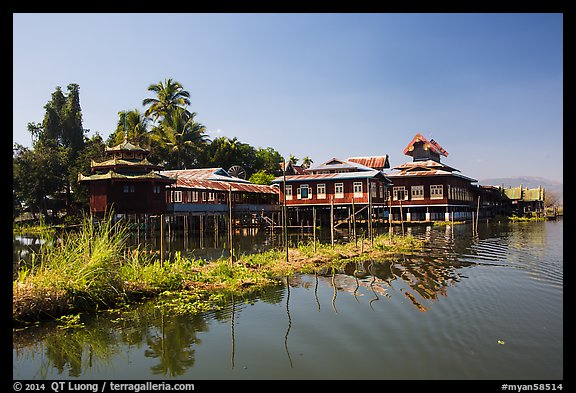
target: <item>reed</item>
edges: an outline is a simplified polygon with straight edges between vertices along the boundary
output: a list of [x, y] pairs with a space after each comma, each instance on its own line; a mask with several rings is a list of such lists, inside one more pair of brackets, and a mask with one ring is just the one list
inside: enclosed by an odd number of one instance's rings
[[[316, 273], [328, 267], [336, 268], [349, 261], [382, 257], [396, 253], [406, 253], [422, 250], [424, 242], [409, 236], [399, 236], [379, 235], [371, 241], [362, 238], [360, 246], [353, 242], [335, 245], [325, 244], [302, 243], [289, 250], [288, 261], [284, 250], [272, 250], [256, 254], [241, 255], [232, 265], [227, 257], [212, 261], [183, 257], [178, 251], [170, 260], [162, 261], [157, 254], [139, 248], [131, 249], [127, 248], [128, 230], [122, 221], [114, 223], [112, 214], [95, 223], [90, 217], [85, 217], [79, 230], [67, 233], [59, 239], [45, 242], [38, 253], [32, 254], [32, 264], [20, 270], [13, 284], [13, 318], [16, 323], [36, 320], [104, 308], [148, 296], [160, 296], [161, 301], [169, 295], [170, 302], [190, 302], [190, 293], [196, 299], [193, 310], [218, 293], [246, 294], [280, 282], [282, 278], [297, 273]], [[188, 311], [190, 307], [178, 307]]]

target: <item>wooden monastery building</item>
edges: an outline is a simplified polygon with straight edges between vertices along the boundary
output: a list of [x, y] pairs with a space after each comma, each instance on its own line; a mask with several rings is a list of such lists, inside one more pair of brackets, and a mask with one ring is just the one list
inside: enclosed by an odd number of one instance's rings
[[91, 161], [91, 174], [87, 176], [78, 173], [78, 182], [89, 185], [90, 199], [90, 212], [100, 216], [111, 209], [117, 214], [147, 214], [151, 215], [164, 213], [166, 209], [166, 186], [177, 181], [158, 172], [163, 168], [149, 162], [147, 158], [149, 151], [136, 145], [129, 143], [125, 137], [124, 142], [112, 147], [105, 147], [104, 153], [105, 157], [103, 162]]
[[462, 175], [460, 171], [441, 162], [441, 156], [448, 157], [448, 152], [432, 139], [429, 141], [418, 132], [403, 151], [405, 155], [412, 157], [412, 161], [396, 166], [387, 176], [393, 183], [390, 192], [393, 220], [418, 221], [451, 220], [461, 220], [470, 219], [477, 206], [477, 200], [478, 188], [471, 184], [478, 181], [472, 178]]
[[146, 217], [167, 214], [175, 216], [227, 215], [232, 204], [234, 216], [242, 218], [246, 221], [254, 216], [280, 211], [278, 187], [253, 184], [246, 180], [234, 177], [222, 168], [171, 170], [163, 170], [162, 166], [152, 164], [147, 158], [150, 151], [128, 142], [125, 138], [124, 142], [113, 147], [105, 147], [105, 157], [103, 162], [91, 161], [91, 175], [78, 174], [78, 182], [89, 185], [90, 199], [90, 211], [98, 217], [113, 209], [115, 215], [142, 215]]
[[[281, 176], [274, 179], [273, 183], [280, 187], [280, 200], [283, 201], [285, 196], [288, 210], [288, 220], [295, 224], [301, 221], [301, 215], [306, 215], [309, 221], [311, 208], [318, 208], [324, 214], [332, 209], [334, 213], [335, 219], [346, 219], [352, 212], [359, 213], [363, 211], [365, 217], [370, 210], [374, 213], [383, 211], [386, 201], [386, 188], [390, 182], [381, 170], [389, 165], [387, 156], [375, 157], [354, 158], [346, 160], [333, 158], [322, 164], [304, 170], [305, 174], [298, 174]], [[375, 164], [375, 167], [362, 164]]]
[[165, 170], [160, 173], [176, 181], [167, 188], [167, 211], [175, 213], [209, 213], [228, 212], [230, 197], [235, 212], [243, 212], [250, 213], [280, 211], [279, 196], [279, 191], [277, 187], [255, 184], [243, 179], [231, 176], [224, 168], [204, 168], [202, 169]]

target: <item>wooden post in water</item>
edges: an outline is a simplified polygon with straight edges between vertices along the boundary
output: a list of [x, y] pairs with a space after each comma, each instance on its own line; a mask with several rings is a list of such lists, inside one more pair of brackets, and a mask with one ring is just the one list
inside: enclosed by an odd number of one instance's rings
[[479, 218], [480, 200], [480, 195], [478, 195], [477, 208], [476, 221], [475, 228], [477, 234], [478, 232], [478, 224]]
[[400, 216], [401, 222], [402, 235], [404, 238], [404, 228], [403, 213], [402, 206], [403, 192], [402, 194], [402, 198], [399, 199]]
[[290, 261], [289, 260], [288, 238], [287, 227], [287, 217], [286, 194], [286, 163], [284, 160], [283, 171], [283, 191], [284, 189], [283, 195], [284, 193], [283, 202], [283, 220], [284, 238], [285, 242], [286, 262]]
[[314, 205], [313, 208], [313, 235], [314, 249], [314, 253], [316, 253], [316, 210]]
[[330, 217], [331, 237], [331, 245], [334, 246], [334, 198], [335, 197], [331, 196], [331, 202]]
[[389, 208], [389, 239], [391, 242], [393, 228], [392, 227], [392, 205], [391, 194], [390, 196], [388, 190], [387, 193], [387, 200]]
[[368, 178], [367, 180], [368, 188], [368, 234], [370, 239], [371, 245], [372, 243], [373, 234], [372, 231], [373, 231], [372, 224], [372, 206], [371, 185], [371, 184]]
[[233, 227], [232, 206], [232, 187], [233, 186], [229, 185], [229, 193], [228, 197], [229, 201], [229, 234], [230, 256], [230, 265], [233, 266], [234, 259], [233, 252]]
[[353, 234], [355, 242], [355, 246], [357, 247], [357, 243], [356, 228], [356, 223], [355, 208], [354, 197], [352, 197], [352, 216], [353, 230]]
[[199, 230], [200, 242], [200, 246], [201, 250], [203, 248], [204, 232], [204, 215], [202, 212], [199, 216]]
[[161, 214], [160, 217], [160, 263], [161, 267], [163, 267], [164, 257], [164, 214]]

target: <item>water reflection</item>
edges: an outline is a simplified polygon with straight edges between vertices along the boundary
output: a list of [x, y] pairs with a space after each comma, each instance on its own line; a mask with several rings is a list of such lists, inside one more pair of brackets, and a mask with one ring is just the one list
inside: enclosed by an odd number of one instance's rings
[[[473, 238], [470, 228], [414, 229], [412, 234], [428, 238], [434, 244], [420, 255], [397, 255], [391, 258], [349, 263], [338, 269], [329, 268], [312, 275], [297, 275], [284, 278], [282, 285], [271, 287], [256, 295], [246, 297], [230, 296], [228, 305], [205, 314], [187, 315], [169, 315], [152, 301], [137, 306], [111, 312], [102, 312], [92, 317], [81, 315], [85, 327], [80, 329], [59, 329], [56, 322], [13, 332], [14, 367], [18, 377], [48, 379], [52, 378], [107, 377], [117, 368], [136, 369], [140, 378], [169, 378], [188, 377], [197, 366], [197, 357], [213, 350], [201, 351], [204, 341], [199, 337], [210, 332], [218, 335], [227, 359], [224, 368], [237, 372], [244, 369], [236, 366], [239, 359], [248, 357], [255, 344], [263, 344], [258, 340], [244, 345], [246, 325], [238, 324], [239, 318], [252, 305], [271, 305], [272, 310], [278, 309], [281, 313], [274, 318], [274, 331], [255, 331], [256, 335], [272, 336], [278, 345], [283, 342], [283, 348], [275, 348], [285, 366], [296, 371], [304, 360], [300, 357], [302, 333], [299, 329], [307, 323], [315, 324], [300, 314], [307, 308], [320, 318], [346, 318], [348, 314], [357, 312], [359, 320], [370, 317], [362, 313], [361, 297], [366, 296], [370, 314], [376, 315], [384, 310], [395, 311], [390, 305], [429, 314], [434, 305], [451, 294], [451, 288], [464, 281], [470, 268], [487, 265], [494, 266], [518, 267], [538, 273], [545, 268], [539, 259], [544, 254], [538, 245], [545, 243], [546, 233], [538, 228], [533, 232], [526, 230], [497, 231], [479, 224], [479, 237]], [[562, 269], [551, 269], [549, 265], [545, 279], [562, 282]], [[322, 313], [320, 297], [323, 293], [331, 303], [331, 310]], [[223, 333], [216, 333], [223, 324], [227, 330]], [[322, 331], [318, 337], [319, 342], [326, 332]], [[24, 371], [24, 367], [31, 367], [34, 371]], [[262, 314], [259, 319], [266, 319], [268, 314]], [[529, 242], [535, 237], [535, 247]], [[524, 250], [516, 244], [525, 244]], [[562, 258], [561, 249], [557, 258]], [[262, 321], [246, 322], [256, 324]]]

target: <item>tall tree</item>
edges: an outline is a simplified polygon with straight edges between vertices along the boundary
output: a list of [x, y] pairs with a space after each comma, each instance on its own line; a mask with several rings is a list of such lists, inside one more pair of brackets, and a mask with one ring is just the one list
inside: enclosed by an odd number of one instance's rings
[[116, 129], [108, 138], [108, 145], [113, 146], [122, 143], [126, 135], [129, 141], [137, 144], [143, 147], [149, 147], [150, 143], [150, 136], [148, 133], [149, 118], [145, 117], [141, 112], [136, 109], [129, 111], [122, 111], [117, 113], [119, 117]]
[[290, 154], [289, 159], [288, 161], [294, 165], [296, 165], [299, 160], [300, 159], [294, 156], [295, 155]]
[[310, 167], [313, 162], [313, 161], [309, 156], [305, 156], [302, 160], [302, 166], [307, 169], [308, 168]]
[[49, 197], [62, 190], [67, 181], [67, 177], [62, 175], [67, 173], [66, 162], [66, 148], [60, 147], [40, 146], [34, 149], [29, 149], [16, 143], [13, 150], [13, 193], [16, 199], [34, 214], [41, 211], [46, 217], [48, 209], [52, 209], [52, 215], [54, 215], [57, 206], [52, 205], [55, 199]]
[[166, 166], [179, 169], [196, 165], [201, 151], [209, 140], [207, 135], [205, 126], [194, 120], [196, 113], [191, 113], [179, 107], [170, 111], [164, 118], [161, 124], [152, 130], [151, 137], [158, 147], [166, 153], [164, 160]]
[[149, 85], [147, 90], [155, 93], [156, 96], [151, 98], [146, 98], [142, 101], [143, 106], [148, 106], [145, 112], [145, 117], [152, 117], [154, 124], [160, 118], [167, 116], [171, 111], [178, 107], [186, 111], [186, 107], [190, 104], [190, 93], [182, 88], [182, 84], [169, 78], [162, 82]]

